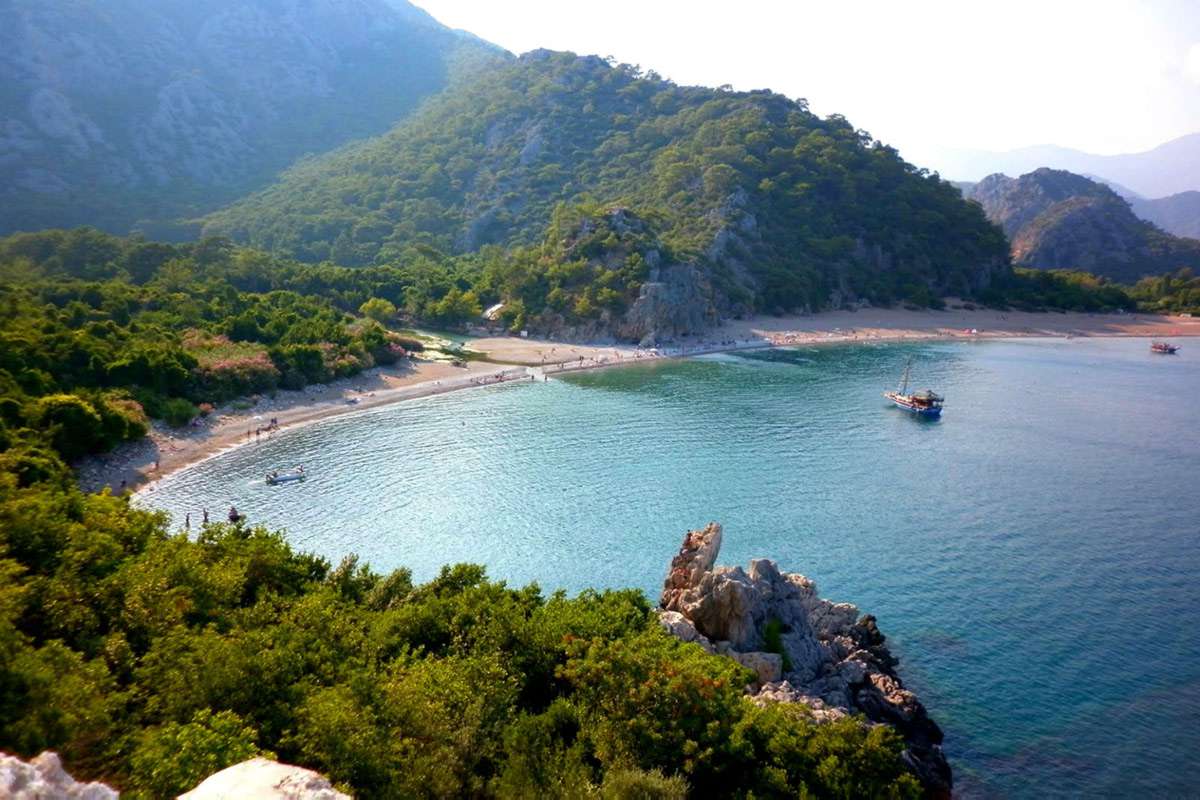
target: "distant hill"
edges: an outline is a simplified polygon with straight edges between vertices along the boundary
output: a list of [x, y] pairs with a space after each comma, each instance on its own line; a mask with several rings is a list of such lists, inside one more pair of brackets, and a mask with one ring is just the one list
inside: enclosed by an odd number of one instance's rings
[[[1153, 223], [1167, 233], [1177, 236], [1200, 239], [1200, 192], [1192, 191], [1155, 199], [1149, 199], [1119, 184], [1096, 175], [1085, 175], [1088, 179], [1108, 187], [1127, 202], [1139, 218]], [[951, 181], [966, 197], [970, 197], [978, 182], [964, 181]]]
[[[142, 220], [158, 222], [210, 210], [262, 185], [302, 154], [325, 152], [348, 141], [384, 131], [425, 98], [477, 63], [510, 56], [489, 44], [447, 28], [404, 0], [106, 0], [94, 3], [9, 0], [0, 10], [0, 232], [86, 223], [121, 233]], [[160, 225], [149, 232], [170, 233]]]
[[1083, 270], [1131, 284], [1143, 276], [1165, 273], [1183, 267], [1200, 268], [1200, 242], [1176, 237], [1137, 217], [1128, 202], [1107, 186], [1070, 172], [1042, 168], [1015, 179], [1001, 174], [988, 176], [970, 189], [967, 196], [981, 205], [990, 220], [1001, 226], [1011, 241], [1013, 262], [1034, 268]]
[[[493, 244], [507, 249], [543, 243], [556, 208], [582, 203], [629, 209], [657, 242], [662, 265], [631, 282], [665, 276], [671, 263], [695, 269], [696, 280], [670, 289], [669, 296], [706, 296], [723, 311], [814, 307], [860, 297], [886, 301], [919, 292], [971, 292], [1007, 268], [1004, 237], [950, 185], [905, 163], [893, 149], [865, 139], [842, 117], [817, 118], [804, 104], [767, 91], [741, 92], [678, 85], [595, 57], [539, 51], [435, 97], [390, 134], [296, 166], [277, 184], [209, 217], [205, 229], [306, 260], [330, 259], [343, 264], [383, 263], [402, 258], [407, 249], [423, 242], [444, 252], [471, 253]], [[600, 208], [588, 212], [591, 227], [610, 215]]]
[[1135, 199], [1130, 201], [1134, 212], [1141, 218], [1152, 222], [1164, 230], [1178, 236], [1200, 239], [1200, 191], [1188, 191], [1162, 198], [1152, 199]]
[[1145, 197], [1162, 197], [1191, 190], [1200, 190], [1200, 132], [1181, 137], [1144, 152], [1118, 155], [1098, 155], [1051, 145], [1038, 146], [1003, 152], [975, 150], [960, 150], [944, 153], [938, 166], [942, 175], [965, 181], [977, 180], [989, 174], [1021, 175], [1042, 167], [1065, 170], [1080, 174], [1100, 176]]

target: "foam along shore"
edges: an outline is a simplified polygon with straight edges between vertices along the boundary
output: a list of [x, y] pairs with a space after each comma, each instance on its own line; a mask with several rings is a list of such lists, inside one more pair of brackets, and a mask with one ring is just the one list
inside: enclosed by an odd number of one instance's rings
[[174, 429], [157, 423], [148, 437], [107, 454], [85, 458], [76, 465], [79, 483], [86, 491], [152, 489], [154, 480], [237, 446], [251, 446], [289, 427], [404, 400], [516, 380], [543, 380], [563, 373], [729, 351], [827, 343], [852, 342], [1031, 337], [1110, 336], [1161, 337], [1200, 336], [1200, 319], [1141, 314], [1114, 314], [1003, 312], [959, 308], [945, 311], [878, 309], [731, 320], [701, 336], [686, 337], [657, 348], [638, 348], [628, 345], [568, 343], [511, 336], [475, 338], [467, 343], [470, 349], [484, 355], [489, 361], [471, 361], [461, 368], [445, 362], [416, 360], [396, 367], [372, 369], [358, 376], [295, 391], [283, 390], [250, 404], [230, 403], [185, 429]]

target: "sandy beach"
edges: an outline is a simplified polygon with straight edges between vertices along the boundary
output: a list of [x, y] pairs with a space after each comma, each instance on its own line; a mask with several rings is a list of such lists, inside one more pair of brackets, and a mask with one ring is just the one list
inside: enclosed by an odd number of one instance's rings
[[444, 361], [415, 360], [410, 364], [374, 369], [353, 378], [228, 404], [187, 428], [173, 429], [158, 423], [144, 440], [77, 463], [78, 482], [85, 491], [152, 489], [155, 480], [234, 447], [255, 445], [289, 428], [331, 417], [405, 400], [518, 380], [546, 380], [563, 373], [734, 350], [840, 342], [1049, 337], [1127, 336], [1169, 338], [1200, 335], [1200, 319], [1138, 314], [1035, 313], [966, 309], [952, 307], [946, 311], [879, 309], [731, 320], [704, 335], [649, 349], [613, 344], [580, 344], [516, 337], [487, 337], [470, 340], [468, 347], [488, 358], [458, 367]]
[[326, 418], [405, 400], [473, 387], [477, 388], [514, 380], [531, 380], [526, 368], [471, 361], [462, 368], [446, 362], [417, 360], [392, 367], [372, 369], [354, 377], [295, 391], [281, 390], [275, 393], [224, 405], [187, 427], [175, 429], [156, 422], [147, 438], [105, 454], [84, 459], [76, 465], [79, 483], [85, 491], [99, 491], [107, 486], [116, 491], [146, 487], [166, 475], [231, 448], [265, 441], [282, 430]]
[[1171, 337], [1200, 335], [1200, 319], [1144, 314], [1106, 314], [972, 310], [951, 303], [947, 310], [864, 309], [857, 311], [836, 311], [807, 316], [758, 317], [743, 321], [729, 321], [717, 331], [736, 338], [761, 337], [775, 345], [808, 344], [825, 341], [916, 340], [959, 338], [1066, 337], [1076, 336]]

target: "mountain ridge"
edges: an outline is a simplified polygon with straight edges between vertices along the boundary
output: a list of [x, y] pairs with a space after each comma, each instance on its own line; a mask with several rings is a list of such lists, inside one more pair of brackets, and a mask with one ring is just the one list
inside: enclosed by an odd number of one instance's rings
[[1043, 167], [1014, 179], [1002, 174], [992, 174], [970, 188], [966, 196], [980, 205], [991, 220], [1002, 227], [1011, 242], [1014, 263], [1035, 268], [1081, 270], [1130, 284], [1145, 276], [1170, 272], [1186, 267], [1200, 268], [1200, 242], [1173, 236], [1136, 216], [1129, 202], [1111, 188], [1083, 176]]
[[205, 212], [265, 184], [275, 173], [306, 153], [317, 153], [386, 129], [424, 99], [482, 62], [509, 57], [500, 48], [452, 31], [404, 0], [359, 0], [307, 2], [300, 0], [215, 0], [202, 6], [176, 0], [147, 4], [118, 0], [100, 6], [43, 4], [28, 0], [15, 0], [0, 9], [0, 69], [6, 77], [0, 96], [0, 202], [0, 232], [90, 224], [121, 234], [142, 223], [153, 236], [171, 232], [170, 219]]
[[1200, 131], [1172, 139], [1146, 151], [1112, 155], [1098, 155], [1054, 145], [1039, 145], [1007, 151], [965, 150], [947, 150], [940, 161], [941, 173], [959, 180], [976, 180], [993, 173], [1021, 175], [1043, 167], [1099, 176], [1122, 185], [1147, 198], [1159, 198], [1191, 190], [1200, 190]]
[[[300, 259], [353, 265], [399, 261], [418, 246], [455, 254], [526, 250], [527, 269], [554, 271], [537, 260], [559, 246], [548, 233], [558, 207], [590, 206], [594, 225], [614, 209], [627, 209], [651, 226], [660, 254], [673, 254], [661, 267], [693, 266], [698, 281], [690, 287], [707, 292], [721, 313], [812, 308], [864, 299], [882, 303], [930, 292], [972, 294], [1007, 269], [1004, 239], [953, 187], [903, 161], [894, 150], [866, 136], [840, 117], [818, 118], [803, 103], [766, 91], [742, 92], [676, 85], [656, 75], [595, 57], [538, 50], [427, 101], [418, 113], [382, 136], [297, 165], [276, 184], [205, 218], [205, 233], [226, 236]], [[626, 285], [633, 303], [649, 272]], [[584, 308], [596, 308], [598, 297], [589, 297]], [[594, 280], [609, 281], [602, 268]], [[587, 262], [598, 269], [606, 258]]]
[[1177, 236], [1200, 239], [1200, 191], [1192, 190], [1156, 199], [1136, 198], [1130, 200], [1131, 207], [1140, 218], [1152, 222], [1164, 230]]

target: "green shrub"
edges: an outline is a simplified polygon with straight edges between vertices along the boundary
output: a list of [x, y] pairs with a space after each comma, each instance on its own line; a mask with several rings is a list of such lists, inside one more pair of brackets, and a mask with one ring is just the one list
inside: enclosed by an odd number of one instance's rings
[[91, 452], [100, 445], [101, 417], [93, 405], [82, 398], [71, 394], [54, 394], [37, 399], [32, 417], [37, 425], [48, 432], [55, 448], [65, 459], [72, 460]]
[[792, 671], [792, 664], [788, 654], [782, 643], [782, 636], [783, 626], [780, 620], [773, 618], [766, 623], [763, 630], [764, 642], [764, 651], [779, 654], [782, 658], [782, 668], [785, 673]]
[[646, 771], [628, 768], [610, 770], [606, 775], [599, 794], [603, 800], [684, 800], [687, 796], [688, 785], [679, 775], [668, 777], [658, 770]]
[[161, 416], [163, 420], [173, 427], [181, 427], [187, 425], [199, 414], [199, 409], [189, 401], [182, 398], [170, 398], [161, 405]]
[[138, 735], [136, 748], [130, 758], [131, 772], [130, 785], [147, 798], [173, 797], [194, 787], [209, 775], [255, 756], [274, 757], [272, 753], [260, 751], [256, 744], [256, 732], [237, 715], [228, 711], [214, 713], [209, 709], [202, 709], [194, 714], [190, 722], [181, 725], [173, 722], [147, 729]]
[[378, 322], [384, 324], [394, 318], [397, 312], [396, 306], [388, 300], [382, 298], [374, 297], [361, 304], [359, 312], [365, 316]]

